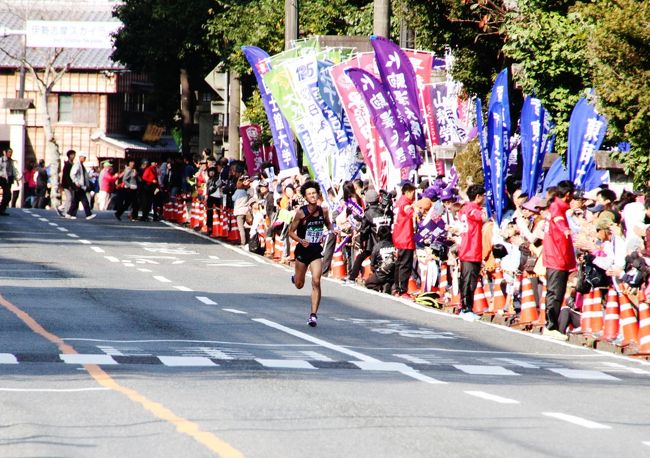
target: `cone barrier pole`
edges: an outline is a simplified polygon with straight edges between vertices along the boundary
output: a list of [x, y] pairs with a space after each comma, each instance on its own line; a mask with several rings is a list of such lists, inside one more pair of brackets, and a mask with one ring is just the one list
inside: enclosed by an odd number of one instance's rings
[[529, 324], [538, 321], [538, 313], [533, 290], [532, 283], [526, 275], [522, 281], [521, 304], [521, 311], [519, 321], [520, 324]]
[[474, 294], [474, 298], [473, 303], [472, 312], [477, 315], [482, 315], [486, 311], [487, 311], [489, 306], [487, 300], [485, 296], [484, 289], [480, 280], [479, 280], [476, 288]]
[[626, 346], [634, 343], [638, 343], [638, 328], [637, 319], [634, 308], [626, 294], [624, 293], [619, 296], [620, 304], [620, 319], [619, 323], [623, 336], [622, 346]]
[[608, 341], [613, 341], [618, 337], [619, 331], [619, 322], [620, 318], [619, 311], [619, 299], [618, 294], [614, 288], [610, 287], [608, 291], [604, 324], [604, 333], [603, 338]]

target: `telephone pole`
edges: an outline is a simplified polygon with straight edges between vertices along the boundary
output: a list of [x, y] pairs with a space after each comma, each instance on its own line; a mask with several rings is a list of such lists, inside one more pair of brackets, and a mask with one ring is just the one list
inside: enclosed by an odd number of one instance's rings
[[285, 50], [290, 49], [292, 40], [297, 40], [299, 32], [299, 0], [285, 0]]
[[391, 5], [390, 0], [374, 0], [373, 25], [373, 33], [376, 35], [390, 38], [390, 27]]

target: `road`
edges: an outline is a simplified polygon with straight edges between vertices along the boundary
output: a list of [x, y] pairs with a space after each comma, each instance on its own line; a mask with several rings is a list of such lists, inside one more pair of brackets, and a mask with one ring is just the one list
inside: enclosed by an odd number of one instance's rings
[[168, 224], [116, 221], [108, 211], [92, 221], [60, 219], [53, 211], [10, 209], [11, 216], [0, 219], [0, 457], [138, 457], [147, 456], [170, 457], [315, 457], [558, 456], [650, 456], [650, 364], [594, 351], [484, 323], [471, 323], [411, 303], [328, 280], [323, 282], [324, 295], [317, 328], [307, 327], [309, 288], [298, 291], [291, 285], [287, 268]]

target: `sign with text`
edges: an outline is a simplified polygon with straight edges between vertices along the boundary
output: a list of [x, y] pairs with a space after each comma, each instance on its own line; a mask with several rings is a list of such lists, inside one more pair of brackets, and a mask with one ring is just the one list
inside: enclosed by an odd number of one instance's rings
[[26, 46], [31, 47], [64, 48], [77, 48], [110, 49], [113, 47], [111, 34], [117, 31], [121, 26], [121, 22], [114, 21], [112, 22], [46, 21], [28, 20], [26, 23]]

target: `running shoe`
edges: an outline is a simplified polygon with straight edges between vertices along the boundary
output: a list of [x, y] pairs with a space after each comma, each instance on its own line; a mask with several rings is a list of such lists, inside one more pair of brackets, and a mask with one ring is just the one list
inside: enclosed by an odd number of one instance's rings
[[311, 313], [308, 320], [308, 325], [312, 327], [316, 327], [317, 325], [317, 315], [313, 313]]
[[92, 214], [87, 216], [86, 215], [86, 220], [90, 220], [94, 219], [97, 215], [98, 214]]

